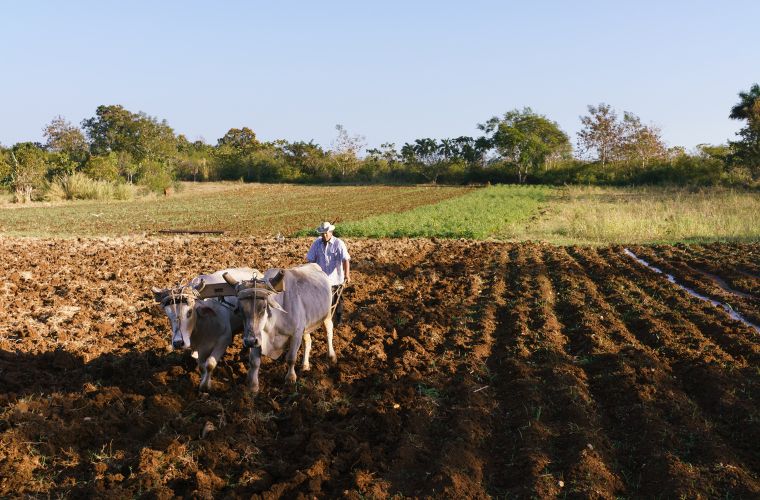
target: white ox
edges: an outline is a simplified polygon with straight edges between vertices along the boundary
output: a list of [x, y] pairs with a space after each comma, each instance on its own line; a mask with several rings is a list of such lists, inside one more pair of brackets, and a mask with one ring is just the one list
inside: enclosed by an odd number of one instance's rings
[[324, 324], [327, 333], [328, 353], [332, 364], [337, 361], [332, 341], [333, 335], [333, 323], [331, 313], [332, 290], [327, 276], [317, 264], [312, 263], [285, 270], [271, 268], [265, 272], [263, 279], [255, 279], [241, 282], [228, 274], [223, 276], [227, 282], [236, 287], [237, 295], [245, 316], [243, 344], [250, 349], [248, 383], [254, 393], [259, 391], [258, 375], [262, 354], [273, 359], [279, 358], [289, 340], [290, 344], [286, 359], [288, 364], [287, 382], [296, 382], [295, 363], [302, 339], [305, 343], [302, 370], [310, 370], [309, 357], [311, 346], [311, 333]]
[[[236, 334], [242, 331], [244, 326], [244, 317], [234, 290], [227, 288], [221, 275], [225, 274], [234, 276], [238, 279], [249, 279], [261, 275], [258, 271], [248, 268], [225, 269], [209, 275], [201, 275], [191, 281], [189, 285], [168, 289], [152, 288], [156, 301], [160, 303], [170, 321], [172, 329], [172, 348], [177, 349], [192, 349], [201, 372], [200, 391], [210, 390], [212, 373]], [[221, 300], [215, 298], [202, 298], [213, 293], [212, 287], [218, 287], [221, 282], [230, 293]]]

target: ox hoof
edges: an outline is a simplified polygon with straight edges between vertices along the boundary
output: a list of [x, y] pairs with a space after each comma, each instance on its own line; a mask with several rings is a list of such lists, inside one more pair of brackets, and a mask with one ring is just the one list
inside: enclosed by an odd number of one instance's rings
[[295, 384], [297, 377], [295, 374], [296, 373], [288, 373], [286, 377], [286, 381], [291, 384]]
[[310, 364], [304, 364], [302, 367], [302, 371], [307, 372], [308, 370], [309, 372], [311, 368]]
[[334, 354], [333, 354], [329, 356], [330, 362], [332, 365], [336, 365], [337, 363], [337, 356]]

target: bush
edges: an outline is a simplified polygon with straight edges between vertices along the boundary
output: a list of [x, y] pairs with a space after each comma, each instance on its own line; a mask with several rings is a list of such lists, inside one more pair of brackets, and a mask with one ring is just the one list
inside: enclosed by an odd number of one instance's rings
[[83, 171], [91, 178], [93, 179], [116, 182], [120, 177], [118, 157], [115, 153], [110, 153], [109, 155], [103, 156], [93, 156], [89, 158], [85, 165]]
[[113, 199], [120, 200], [130, 200], [135, 198], [136, 190], [135, 185], [119, 182], [112, 185], [113, 187]]
[[74, 174], [59, 176], [49, 183], [46, 190], [44, 199], [50, 201], [73, 200], [107, 200], [111, 199], [120, 200], [129, 200], [134, 198], [135, 194], [135, 187], [127, 184], [99, 180], [93, 179], [81, 173], [72, 173]]
[[151, 161], [144, 164], [140, 176], [139, 183], [151, 191], [157, 193], [162, 194], [166, 188], [172, 187], [174, 181], [173, 177], [168, 166], [163, 164], [163, 163]]

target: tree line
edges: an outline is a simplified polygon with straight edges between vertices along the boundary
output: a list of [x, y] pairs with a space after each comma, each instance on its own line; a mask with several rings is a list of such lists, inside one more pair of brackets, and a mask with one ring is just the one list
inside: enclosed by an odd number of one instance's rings
[[250, 182], [363, 183], [518, 183], [651, 184], [666, 183], [708, 185], [718, 184], [756, 186], [760, 183], [760, 87], [757, 83], [746, 92], [739, 92], [739, 102], [730, 110], [729, 117], [744, 123], [735, 140], [719, 145], [700, 144], [694, 152], [664, 144], [659, 127], [644, 123], [636, 114], [626, 111], [621, 115], [608, 104], [589, 105], [581, 123], [574, 148], [569, 136], [553, 121], [529, 108], [511, 110], [477, 125], [479, 137], [421, 138], [398, 147], [390, 142], [367, 150], [364, 138], [336, 125], [336, 138], [328, 149], [310, 141], [259, 141], [251, 128], [232, 128], [213, 145], [177, 134], [167, 122], [141, 112], [135, 113], [119, 105], [102, 105], [78, 126], [56, 116], [44, 129], [45, 143], [23, 142], [0, 148], [0, 183], [13, 191], [20, 202], [39, 197], [54, 181], [78, 175], [102, 182], [136, 184], [158, 192], [178, 180], [241, 180]]

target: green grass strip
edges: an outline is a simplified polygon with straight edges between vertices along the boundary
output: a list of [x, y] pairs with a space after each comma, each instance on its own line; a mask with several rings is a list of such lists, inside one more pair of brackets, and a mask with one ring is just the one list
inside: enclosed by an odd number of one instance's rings
[[465, 195], [434, 204], [418, 207], [409, 211], [372, 216], [359, 220], [340, 223], [338, 230], [340, 235], [358, 237], [429, 237], [452, 238], [485, 239], [490, 237], [507, 238], [513, 233], [512, 227], [527, 221], [538, 212], [541, 205], [548, 199], [552, 192], [552, 188], [540, 186], [495, 185], [473, 191]]

